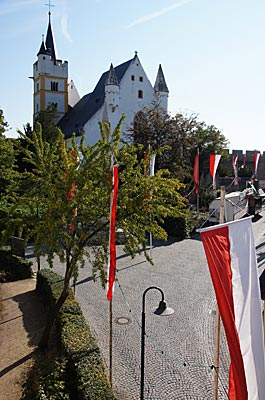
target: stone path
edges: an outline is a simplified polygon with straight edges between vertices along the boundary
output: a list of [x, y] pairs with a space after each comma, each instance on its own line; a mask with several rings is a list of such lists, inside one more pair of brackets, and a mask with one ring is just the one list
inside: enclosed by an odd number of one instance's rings
[[[142, 295], [145, 289], [151, 286], [158, 286], [164, 291], [166, 300], [176, 313], [169, 317], [159, 317], [151, 313], [160, 300], [160, 292], [153, 290], [148, 293], [146, 299], [146, 331], [147, 335], [145, 353], [146, 358], [145, 377], [145, 400], [204, 400], [213, 398], [213, 371], [210, 366], [214, 364], [215, 319], [208, 311], [215, 309], [215, 298], [202, 244], [197, 235], [192, 239], [166, 244], [156, 243], [151, 253], [156, 265], [150, 266], [140, 254], [133, 260], [122, 252], [122, 248], [118, 245], [117, 278], [113, 300], [113, 361], [112, 368], [113, 386], [120, 400], [139, 400], [140, 384], [140, 346], [141, 330], [140, 325], [142, 301]], [[76, 288], [76, 296], [82, 307], [85, 316], [100, 346], [106, 365], [109, 366], [109, 304], [99, 282], [93, 282], [90, 265], [86, 265], [80, 272]], [[219, 400], [227, 400], [227, 389], [229, 365], [229, 358], [225, 335], [222, 329], [221, 334], [219, 396]], [[260, 274], [264, 268], [265, 252], [265, 222], [263, 217], [252, 223], [255, 236]], [[58, 272], [62, 272], [60, 264], [56, 261], [55, 268]], [[46, 265], [43, 259], [42, 266]]]
[[22, 387], [27, 371], [32, 365], [34, 353], [43, 327], [44, 319], [43, 309], [40, 300], [35, 291], [36, 279], [28, 279], [19, 281], [7, 283], [1, 283], [0, 288], [0, 305], [1, 309], [0, 326], [0, 400], [20, 400], [22, 393]]

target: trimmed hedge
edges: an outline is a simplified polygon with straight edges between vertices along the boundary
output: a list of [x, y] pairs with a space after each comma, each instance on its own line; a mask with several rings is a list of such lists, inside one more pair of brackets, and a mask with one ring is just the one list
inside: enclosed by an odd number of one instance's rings
[[[81, 308], [74, 298], [72, 290], [70, 289], [68, 298], [62, 307], [59, 314], [57, 326], [61, 346], [63, 353], [67, 360], [67, 374], [69, 377], [71, 389], [70, 397], [79, 400], [116, 400], [106, 375], [106, 371], [95, 339], [91, 333], [82, 313]], [[63, 278], [59, 275], [48, 269], [43, 269], [37, 273], [37, 290], [44, 294], [50, 307], [53, 307], [62, 292], [63, 286]]]
[[27, 260], [23, 259], [23, 258], [12, 255], [10, 250], [4, 249], [0, 249], [0, 281], [13, 281], [31, 278], [33, 274], [32, 269], [32, 263]]

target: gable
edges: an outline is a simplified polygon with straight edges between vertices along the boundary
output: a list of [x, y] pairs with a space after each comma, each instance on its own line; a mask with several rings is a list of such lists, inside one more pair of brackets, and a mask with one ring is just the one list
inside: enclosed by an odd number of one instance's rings
[[[67, 112], [61, 119], [58, 124], [58, 126], [64, 134], [66, 139], [70, 138], [74, 132], [78, 135], [82, 132], [84, 126], [95, 113], [102, 107], [104, 103], [105, 93], [105, 83], [108, 77], [109, 71], [105, 71], [102, 75], [97, 84], [94, 91], [82, 97], [80, 101], [72, 108], [70, 108]], [[130, 65], [133, 59], [131, 59], [115, 68], [116, 75], [119, 82], [121, 81], [126, 71]]]

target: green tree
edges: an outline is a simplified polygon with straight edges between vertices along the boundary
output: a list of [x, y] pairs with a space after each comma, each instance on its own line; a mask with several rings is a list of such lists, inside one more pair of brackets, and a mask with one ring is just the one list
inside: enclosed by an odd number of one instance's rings
[[[40, 111], [37, 117], [34, 122], [34, 130], [35, 130], [38, 123], [41, 124], [42, 128], [43, 139], [48, 142], [51, 143], [55, 140], [60, 133], [60, 129], [57, 127], [55, 122], [58, 118], [58, 114], [57, 109], [55, 106], [51, 104], [44, 111]], [[30, 137], [30, 129], [28, 129], [28, 133]], [[27, 125], [26, 128], [28, 128]]]
[[[134, 127], [128, 131], [127, 137], [135, 144], [143, 144], [142, 152], [146, 150], [150, 144], [155, 150], [165, 149], [157, 158], [156, 163], [156, 169], [167, 168], [170, 172], [170, 177], [177, 177], [182, 182], [186, 184], [186, 189], [182, 192], [187, 195], [193, 187], [193, 161], [198, 148], [200, 151], [200, 174], [204, 181], [209, 171], [209, 158], [211, 153], [217, 153], [222, 155], [222, 157], [219, 169], [225, 170], [225, 164], [223, 164], [223, 159], [227, 158], [227, 150], [228, 142], [224, 135], [217, 128], [212, 125], [208, 125], [204, 122], [199, 121], [197, 115], [186, 116], [182, 114], [177, 114], [173, 117], [169, 116], [167, 112], [156, 104], [152, 104], [151, 108], [144, 108], [136, 115]], [[143, 153], [138, 156], [142, 157]]]
[[[12, 230], [23, 227], [25, 237], [34, 236], [36, 256], [47, 253], [51, 267], [56, 254], [65, 265], [64, 288], [53, 312], [50, 316], [40, 342], [40, 348], [46, 348], [51, 328], [56, 317], [68, 294], [70, 278], [77, 277], [79, 267], [83, 266], [86, 258], [92, 263], [94, 273], [99, 273], [104, 287], [106, 280], [107, 249], [109, 222], [109, 209], [112, 186], [110, 172], [112, 159], [120, 165], [119, 179], [120, 183], [117, 212], [117, 226], [123, 229], [125, 240], [125, 250], [133, 256], [139, 249], [143, 249], [145, 256], [151, 261], [146, 250], [146, 231], [152, 232], [154, 238], [166, 239], [166, 233], [161, 226], [165, 217], [170, 216], [176, 217], [185, 215], [185, 202], [179, 191], [182, 186], [178, 180], [168, 178], [164, 172], [160, 171], [154, 176], [145, 177], [143, 173], [147, 160], [138, 161], [136, 147], [132, 145], [120, 146], [121, 125], [123, 120], [122, 118], [112, 134], [108, 124], [101, 124], [101, 139], [93, 146], [85, 146], [83, 140], [78, 148], [74, 137], [71, 145], [67, 146], [62, 133], [58, 135], [52, 143], [44, 141], [40, 124], [36, 126], [32, 140], [27, 139], [31, 146], [25, 149], [27, 162], [33, 165], [32, 171], [27, 173], [27, 179], [24, 183], [25, 193], [17, 195], [16, 203], [10, 210], [9, 224], [6, 234], [10, 234]], [[17, 210], [26, 206], [28, 210], [24, 219]], [[98, 247], [99, 233], [101, 239]]]
[[8, 210], [10, 206], [14, 201], [13, 194], [16, 189], [18, 175], [16, 169], [16, 152], [14, 144], [15, 139], [6, 138], [5, 136], [0, 136], [0, 231], [0, 238], [1, 238], [5, 226], [5, 222], [8, 217]]
[[0, 109], [0, 137], [2, 137], [7, 129], [8, 129], [8, 124], [5, 120], [4, 114], [2, 109]]

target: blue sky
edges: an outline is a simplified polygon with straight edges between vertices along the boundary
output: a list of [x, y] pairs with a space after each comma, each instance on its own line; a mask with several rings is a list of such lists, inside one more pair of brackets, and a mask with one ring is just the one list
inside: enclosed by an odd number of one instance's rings
[[[53, 0], [51, 9], [53, 29], [58, 57], [69, 62], [69, 78], [73, 79], [81, 96], [93, 90], [101, 74], [109, 69], [110, 63], [117, 65], [132, 58], [136, 50], [149, 79], [154, 84], [159, 63], [161, 63], [169, 90], [169, 111], [172, 116], [181, 111], [184, 115], [198, 114], [198, 119], [219, 128], [230, 142], [230, 149], [256, 150], [265, 151], [264, 119], [265, 109], [265, 0], [126, 0]], [[27, 122], [32, 123], [33, 82], [28, 77], [32, 76], [32, 67], [41, 43], [42, 34], [46, 34], [48, 19], [48, 0], [0, 0], [1, 91], [0, 96], [0, 107], [12, 129], [7, 134], [14, 137], [17, 128], [22, 129]]]

